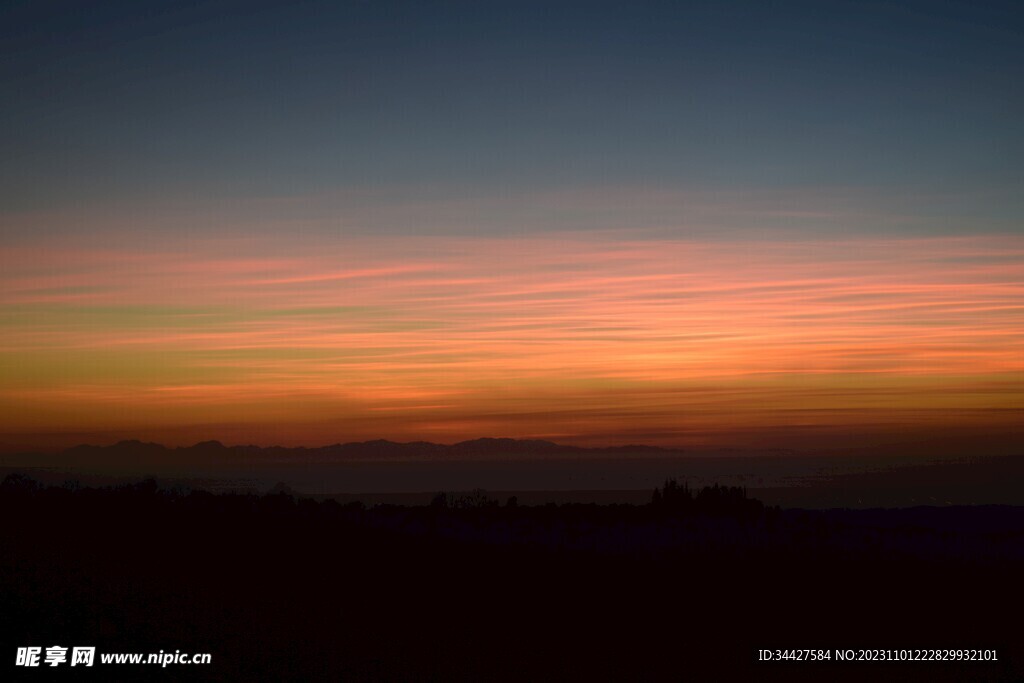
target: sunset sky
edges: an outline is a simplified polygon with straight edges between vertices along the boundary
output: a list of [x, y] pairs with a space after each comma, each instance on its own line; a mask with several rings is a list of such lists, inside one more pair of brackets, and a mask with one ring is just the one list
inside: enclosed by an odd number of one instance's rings
[[682, 2], [650, 3], [138, 2], [4, 3], [0, 16], [0, 449], [46, 449], [135, 438], [183, 446], [200, 440], [309, 446], [376, 438], [449, 442], [486, 436], [545, 438], [565, 443], [825, 447], [960, 434], [1020, 433], [1024, 403], [1024, 12], [1013, 3]]

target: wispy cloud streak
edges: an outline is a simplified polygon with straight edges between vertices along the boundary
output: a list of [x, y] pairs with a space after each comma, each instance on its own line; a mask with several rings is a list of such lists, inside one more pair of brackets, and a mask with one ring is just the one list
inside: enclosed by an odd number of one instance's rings
[[270, 421], [280, 426], [281, 441], [296, 441], [312, 419], [352, 427], [360, 416], [382, 436], [462, 437], [490, 433], [579, 437], [589, 431], [685, 435], [773, 425], [852, 425], [877, 421], [905, 424], [950, 419], [999, 423], [1024, 409], [1024, 239], [1011, 236], [765, 240], [644, 240], [564, 234], [510, 238], [349, 238], [308, 246], [270, 239], [200, 243], [185, 251], [154, 246], [148, 250], [96, 249], [77, 244], [0, 248], [0, 358], [9, 432], [27, 418], [32, 428], [97, 422], [120, 428], [208, 421], [212, 411], [220, 422]]

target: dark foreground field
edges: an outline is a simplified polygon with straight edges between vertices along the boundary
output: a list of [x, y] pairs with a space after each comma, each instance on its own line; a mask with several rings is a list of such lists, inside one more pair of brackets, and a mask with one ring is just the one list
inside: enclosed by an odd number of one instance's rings
[[[1024, 679], [1021, 578], [1024, 567], [1024, 507], [970, 507], [813, 511], [767, 509], [725, 489], [681, 505], [667, 495], [660, 506], [514, 506], [480, 497], [440, 498], [430, 507], [375, 507], [297, 500], [287, 495], [239, 496], [161, 491], [152, 482], [116, 489], [40, 488], [15, 476], [0, 489], [3, 679], [312, 680], [835, 680], [1010, 681]], [[834, 650], [916, 650], [924, 648], [996, 650], [998, 662], [838, 662]], [[95, 667], [15, 667], [18, 646], [96, 646]], [[159, 652], [212, 653], [210, 665], [101, 665], [98, 653]], [[757, 662], [760, 650], [828, 650], [831, 661]]]

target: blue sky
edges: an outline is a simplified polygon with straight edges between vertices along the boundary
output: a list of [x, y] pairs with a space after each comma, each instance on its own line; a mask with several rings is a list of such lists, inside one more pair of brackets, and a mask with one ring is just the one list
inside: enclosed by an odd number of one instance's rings
[[[840, 190], [925, 215], [939, 207], [995, 231], [1020, 229], [1024, 138], [1024, 13], [1012, 3], [715, 2], [711, 3], [160, 3], [16, 2], [2, 6], [0, 201], [7, 212], [180, 204], [211, 206], [254, 198], [354, 194], [385, 207], [415, 197], [441, 201], [605, 187], [704, 193]], [[482, 232], [507, 230], [501, 220], [476, 225]]]

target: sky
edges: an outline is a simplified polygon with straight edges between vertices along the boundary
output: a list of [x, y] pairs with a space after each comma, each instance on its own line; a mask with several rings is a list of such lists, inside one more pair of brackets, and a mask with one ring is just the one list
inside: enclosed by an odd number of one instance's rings
[[233, 443], [309, 445], [378, 438], [448, 442], [487, 436], [553, 439], [563, 443], [823, 447], [967, 434], [1021, 434], [1024, 399], [1024, 10], [1009, 2], [33, 2], [0, 2], [0, 450], [45, 449], [137, 438], [180, 446], [211, 438]]

